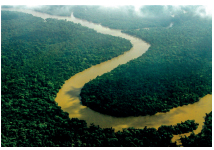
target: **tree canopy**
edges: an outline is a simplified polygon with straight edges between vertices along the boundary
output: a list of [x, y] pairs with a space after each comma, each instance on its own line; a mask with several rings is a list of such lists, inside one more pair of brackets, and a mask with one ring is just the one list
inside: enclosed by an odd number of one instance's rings
[[[64, 20], [48, 19], [44, 20], [40, 18], [27, 14], [7, 11], [1, 11], [1, 116], [1, 147], [33, 147], [79, 146], [147, 146], [176, 146], [176, 143], [170, 142], [174, 134], [185, 133], [196, 129], [198, 125], [194, 120], [190, 120], [169, 126], [162, 126], [157, 129], [153, 128], [146, 128], [140, 129], [128, 128], [121, 131], [115, 132], [113, 128], [101, 128], [95, 124], [87, 125], [85, 121], [74, 118], [69, 118], [68, 113], [62, 111], [54, 100], [58, 91], [65, 81], [75, 74], [94, 65], [110, 59], [119, 55], [131, 48], [131, 43], [124, 39], [100, 34], [79, 24], [75, 24]], [[106, 74], [88, 83], [84, 90], [88, 92], [87, 86], [92, 83], [95, 88], [94, 81], [102, 78], [102, 85], [99, 89], [111, 82], [115, 86], [131, 88], [123, 90], [130, 94], [133, 88], [139, 87], [140, 83], [132, 87], [126, 85], [124, 81], [129, 76], [139, 78], [143, 68], [148, 74], [143, 74], [142, 79], [147, 81], [142, 85], [149, 86], [149, 82], [155, 85], [160, 85], [164, 92], [167, 88], [162, 81], [174, 81], [169, 86], [173, 86], [177, 87], [171, 93], [170, 98], [160, 102], [160, 106], [164, 103], [164, 111], [168, 109], [171, 99], [175, 99], [176, 96], [181, 97], [180, 103], [184, 104], [197, 101], [197, 98], [211, 91], [211, 77], [210, 36], [211, 22], [204, 20], [205, 28], [192, 33], [191, 26], [188, 29], [191, 36], [182, 35], [184, 39], [175, 36], [177, 31], [183, 33], [188, 32], [184, 27], [170, 30], [164, 28], [160, 31], [153, 29], [151, 33], [145, 30], [128, 30], [124, 32], [137, 36], [153, 44], [147, 53], [140, 58], [131, 62], [126, 65], [121, 65], [117, 71], [110, 72], [118, 81], [110, 79]], [[210, 146], [211, 137], [212, 121], [211, 112], [205, 117], [205, 126], [200, 134], [181, 139], [184, 146], [201, 146], [196, 142], [204, 142], [204, 146]], [[178, 76], [179, 80], [174, 80], [176, 77], [169, 77], [174, 73], [180, 74], [172, 65], [177, 64], [178, 71], [183, 67], [185, 72], [193, 65], [193, 69], [185, 74], [194, 71], [186, 77], [184, 73]], [[162, 75], [155, 81], [151, 82], [161, 71], [166, 72], [169, 68], [175, 71], [168, 75], [168, 80]], [[159, 34], [163, 34], [161, 38], [170, 43], [168, 47], [161, 42]], [[160, 93], [158, 87], [146, 90], [144, 89], [146, 93], [156, 91]], [[153, 97], [146, 95], [146, 99], [155, 99], [162, 95], [157, 95]], [[184, 82], [183, 77], [194, 78], [189, 82]], [[113, 98], [113, 102], [119, 109], [121, 105]], [[189, 21], [189, 25], [196, 25], [196, 27], [202, 25]], [[141, 91], [140, 88], [135, 94], [139, 96]], [[131, 71], [124, 74], [124, 68]], [[118, 73], [121, 73], [122, 79], [118, 78]], [[185, 45], [188, 44], [187, 49], [183, 49]], [[112, 87], [107, 86], [107, 89], [112, 90]], [[154, 37], [159, 37], [157, 42]], [[167, 39], [165, 32], [169, 34]], [[108, 109], [108, 105], [102, 109]], [[200, 93], [194, 95], [195, 91]], [[171, 33], [176, 37], [172, 38]], [[187, 59], [186, 55], [192, 58]], [[55, 10], [59, 6], [54, 6]], [[145, 75], [150, 75], [147, 79]], [[145, 63], [148, 67], [144, 68]], [[65, 15], [65, 12], [59, 15]], [[159, 70], [156, 72], [151, 72], [155, 70]], [[177, 37], [179, 40], [174, 41]], [[166, 50], [168, 54], [163, 52]], [[150, 104], [150, 108], [154, 107]], [[184, 94], [184, 91], [189, 91]], [[192, 36], [196, 37], [194, 40]]]
[[98, 77], [85, 85], [80, 93], [82, 104], [87, 106], [96, 111], [110, 115], [123, 117], [128, 116], [153, 115], [158, 112], [164, 112], [168, 111], [174, 107], [185, 105], [196, 102], [202, 97], [212, 92], [212, 22], [210, 19], [202, 18], [195, 16], [179, 25], [175, 25], [170, 28], [161, 27], [151, 28], [148, 30], [144, 29], [136, 30], [124, 30], [124, 32], [142, 39], [151, 44], [151, 46], [147, 52], [140, 57], [116, 68], [110, 72]]

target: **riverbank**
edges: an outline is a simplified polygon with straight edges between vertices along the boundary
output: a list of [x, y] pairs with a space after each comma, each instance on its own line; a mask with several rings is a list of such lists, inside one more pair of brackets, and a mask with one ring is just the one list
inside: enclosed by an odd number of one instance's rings
[[[80, 92], [83, 85], [93, 79], [97, 76], [110, 71], [118, 66], [118, 65], [123, 64], [132, 59], [136, 58], [140, 56], [148, 49], [150, 45], [137, 38], [130, 36], [130, 39], [133, 44], [133, 48], [128, 52], [123, 55], [101, 64], [91, 67], [91, 68], [77, 74], [72, 77], [67, 81], [65, 83], [57, 95], [57, 97], [55, 100], [62, 109], [64, 111], [68, 112], [70, 118], [78, 118], [86, 121], [89, 126], [91, 122], [103, 128], [109, 127], [113, 127], [116, 131], [118, 130], [122, 130], [122, 128], [134, 127], [137, 128], [143, 128], [144, 126], [157, 128], [161, 125], [172, 125], [188, 119], [193, 119], [197, 122], [199, 122], [193, 118], [199, 116], [199, 114], [202, 114], [202, 119], [204, 114], [210, 112], [210, 107], [211, 107], [210, 103], [204, 104], [204, 103], [197, 105], [197, 103], [203, 102], [202, 98], [199, 102], [180, 107], [175, 108], [166, 113], [158, 113], [152, 116], [134, 117], [121, 118], [113, 117], [105, 115], [95, 112], [90, 109], [86, 107], [81, 105], [79, 97]], [[87, 25], [92, 28], [102, 33], [106, 33], [111, 34], [115, 36], [120, 36], [124, 38], [127, 38], [125, 34], [120, 33], [120, 30], [112, 30], [107, 28], [103, 28], [99, 25], [96, 26], [92, 23], [88, 23], [85, 21], [78, 20], [77, 18], [71, 17], [75, 22], [80, 24]], [[41, 15], [45, 18], [45, 14], [41, 14], [36, 13], [34, 14], [38, 16]], [[211, 94], [209, 97], [209, 102], [213, 100]], [[65, 19], [70, 20], [66, 17], [58, 17], [61, 19]], [[187, 110], [183, 109], [187, 106], [195, 109], [186, 108]], [[204, 106], [204, 110], [201, 110], [202, 106]], [[135, 49], [139, 49], [139, 51], [135, 51]], [[202, 125], [203, 121], [198, 125]], [[56, 16], [51, 16], [56, 19]], [[190, 110], [189, 116], [187, 115], [189, 111]], [[181, 120], [177, 119], [181, 117]], [[141, 49], [144, 47], [144, 50]], [[183, 117], [188, 117], [186, 118], [182, 118]], [[204, 112], [201, 111], [208, 111]]]

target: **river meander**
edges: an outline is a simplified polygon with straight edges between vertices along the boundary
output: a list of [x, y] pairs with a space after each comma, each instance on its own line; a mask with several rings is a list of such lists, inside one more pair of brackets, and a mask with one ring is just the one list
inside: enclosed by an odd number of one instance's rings
[[[154, 115], [150, 116], [128, 117], [122, 118], [114, 117], [98, 113], [83, 105], [82, 107], [79, 95], [84, 84], [97, 77], [112, 70], [118, 66], [118, 65], [127, 63], [127, 62], [140, 56], [147, 51], [150, 45], [138, 38], [123, 33], [122, 34], [120, 30], [110, 29], [97, 24], [76, 18], [72, 15], [69, 17], [55, 16], [29, 10], [5, 9], [1, 10], [7, 10], [18, 11], [28, 13], [34, 16], [40, 17], [44, 19], [48, 18], [52, 18], [61, 19], [74, 22], [93, 29], [100, 33], [107, 34], [114, 36], [118, 36], [130, 40], [133, 46], [130, 51], [124, 53], [124, 54], [110, 60], [94, 66], [79, 73], [73, 76], [68, 80], [64, 84], [59, 91], [55, 100], [61, 108], [64, 111], [68, 112], [70, 118], [78, 118], [86, 121], [89, 126], [92, 123], [99, 126], [103, 128], [110, 127], [115, 128], [115, 131], [122, 130], [122, 128], [134, 127], [135, 128], [154, 127], [156, 129], [162, 125], [174, 125], [178, 123], [183, 122], [186, 120], [195, 120], [199, 125], [198, 129], [194, 131], [196, 134], [201, 131], [204, 120], [205, 113], [209, 113], [212, 109], [212, 95], [207, 95], [199, 100], [199, 102], [171, 109], [169, 112], [163, 113], [158, 113]], [[174, 136], [173, 141], [179, 138], [179, 134], [178, 136]]]

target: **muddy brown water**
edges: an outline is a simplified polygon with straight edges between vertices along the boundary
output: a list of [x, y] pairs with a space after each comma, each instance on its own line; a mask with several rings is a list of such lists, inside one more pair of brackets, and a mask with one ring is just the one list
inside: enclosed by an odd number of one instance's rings
[[[133, 46], [129, 51], [117, 57], [110, 60], [94, 66], [79, 73], [73, 76], [68, 80], [64, 84], [59, 91], [55, 100], [61, 108], [64, 111], [68, 112], [70, 118], [78, 118], [86, 121], [89, 126], [92, 123], [99, 126], [103, 128], [112, 127], [117, 131], [125, 128], [132, 127], [137, 128], [152, 127], [156, 129], [162, 125], [174, 125], [178, 123], [183, 122], [187, 120], [195, 120], [199, 125], [198, 129], [193, 131], [197, 134], [200, 132], [202, 128], [204, 120], [205, 113], [209, 113], [212, 109], [212, 95], [207, 95], [199, 100], [199, 102], [171, 109], [169, 112], [163, 113], [158, 113], [154, 115], [150, 116], [128, 117], [122, 118], [114, 117], [106, 115], [96, 112], [85, 106], [81, 106], [79, 95], [84, 84], [97, 77], [112, 70], [121, 64], [124, 64], [140, 56], [147, 51], [150, 45], [138, 38], [122, 33], [121, 34], [121, 30], [117, 30], [104, 27], [99, 24], [95, 24], [84, 20], [78, 19], [73, 16], [69, 17], [55, 16], [29, 10], [7, 9], [1, 9], [4, 10], [17, 11], [31, 14], [34, 16], [40, 17], [44, 19], [48, 18], [52, 18], [61, 19], [74, 22], [75, 23], [79, 23], [83, 26], [85, 26], [95, 30], [100, 33], [107, 34], [114, 36], [118, 36], [130, 40]], [[177, 140], [184, 135], [188, 136], [191, 133], [186, 133], [188, 134], [175, 135], [172, 140], [173, 141]]]

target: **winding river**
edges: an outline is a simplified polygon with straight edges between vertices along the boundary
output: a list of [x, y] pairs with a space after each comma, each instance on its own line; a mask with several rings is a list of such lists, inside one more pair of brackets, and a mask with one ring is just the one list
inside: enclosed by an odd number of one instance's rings
[[[119, 56], [110, 60], [94, 66], [79, 73], [73, 76], [68, 80], [64, 84], [59, 91], [55, 100], [61, 108], [64, 111], [68, 112], [70, 118], [78, 118], [86, 121], [89, 126], [92, 123], [99, 126], [103, 128], [110, 127], [115, 128], [115, 131], [122, 130], [122, 128], [132, 127], [137, 128], [152, 127], [156, 128], [156, 129], [162, 125], [174, 125], [178, 123], [183, 122], [186, 120], [195, 120], [199, 125], [198, 129], [194, 131], [196, 134], [201, 131], [204, 120], [205, 113], [209, 113], [212, 109], [212, 95], [207, 95], [199, 100], [201, 101], [195, 103], [171, 109], [169, 112], [163, 113], [158, 113], [154, 115], [150, 116], [129, 117], [123, 118], [114, 117], [98, 113], [85, 106], [81, 106], [79, 95], [84, 84], [97, 77], [112, 70], [118, 66], [118, 65], [127, 63], [127, 62], [140, 56], [147, 51], [150, 45], [138, 38], [122, 33], [121, 34], [121, 30], [117, 30], [104, 27], [98, 24], [75, 18], [72, 14], [71, 17], [54, 16], [30, 10], [8, 9], [1, 9], [4, 10], [17, 11], [32, 14], [33, 16], [40, 17], [44, 19], [48, 18], [52, 18], [61, 19], [74, 22], [93, 29], [100, 33], [107, 34], [114, 36], [118, 36], [130, 40], [133, 46], [130, 51], [126, 52]], [[180, 135], [176, 135], [172, 140], [173, 141], [178, 140]], [[181, 135], [189, 135], [189, 133]]]

